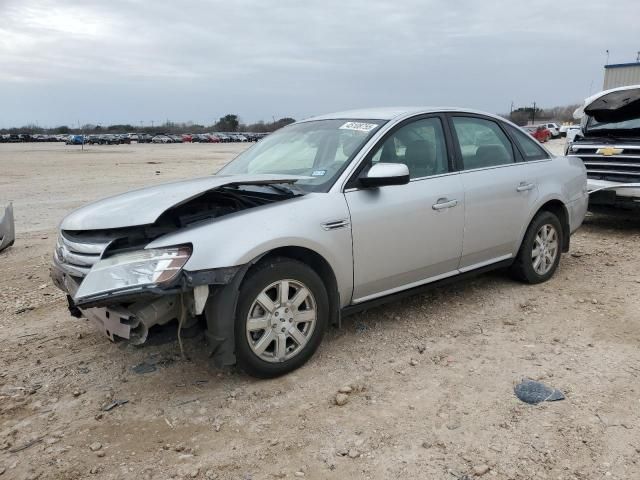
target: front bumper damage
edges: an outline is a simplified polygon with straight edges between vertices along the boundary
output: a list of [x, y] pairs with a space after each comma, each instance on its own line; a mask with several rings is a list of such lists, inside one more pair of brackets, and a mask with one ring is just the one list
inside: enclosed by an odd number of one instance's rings
[[589, 207], [612, 207], [633, 210], [640, 209], [640, 183], [624, 183], [593, 179], [588, 179], [587, 187], [589, 192]]
[[113, 342], [123, 340], [134, 345], [141, 345], [145, 343], [153, 326], [182, 321], [181, 328], [188, 328], [196, 324], [202, 315], [207, 325], [206, 336], [211, 355], [218, 366], [235, 364], [234, 327], [235, 310], [240, 282], [248, 266], [241, 266], [194, 272], [183, 271], [174, 282], [164, 288], [153, 287], [141, 288], [134, 292], [128, 291], [84, 298], [79, 303], [74, 299], [83, 278], [71, 271], [54, 255], [50, 273], [54, 284], [67, 294], [68, 308], [71, 315], [78, 318], [85, 318], [92, 322], [97, 329]]

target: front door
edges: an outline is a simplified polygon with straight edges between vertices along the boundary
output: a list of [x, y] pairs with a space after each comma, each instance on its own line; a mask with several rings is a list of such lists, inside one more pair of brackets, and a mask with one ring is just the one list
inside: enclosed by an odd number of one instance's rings
[[345, 194], [350, 211], [353, 237], [354, 281], [353, 302], [357, 303], [456, 274], [461, 253], [464, 222], [464, 194], [459, 173], [452, 172], [441, 117], [433, 116], [406, 122], [390, 132], [366, 160], [369, 166], [377, 162], [404, 163], [408, 166], [411, 179], [409, 184], [367, 189], [363, 188], [348, 190]]

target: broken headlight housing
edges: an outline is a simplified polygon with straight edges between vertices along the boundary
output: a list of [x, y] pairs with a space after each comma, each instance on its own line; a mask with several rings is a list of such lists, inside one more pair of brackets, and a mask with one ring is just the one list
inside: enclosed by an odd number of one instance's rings
[[77, 303], [97, 297], [133, 292], [150, 287], [161, 287], [168, 284], [177, 277], [191, 255], [191, 246], [178, 246], [177, 247], [154, 249], [148, 249], [118, 254], [98, 261], [91, 269], [80, 285], [74, 299]]

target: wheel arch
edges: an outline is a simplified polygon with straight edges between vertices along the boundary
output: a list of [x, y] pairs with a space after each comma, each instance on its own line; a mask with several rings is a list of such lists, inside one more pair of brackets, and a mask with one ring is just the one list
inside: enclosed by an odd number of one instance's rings
[[540, 212], [545, 211], [552, 213], [558, 217], [562, 227], [562, 252], [565, 253], [569, 251], [570, 241], [570, 232], [569, 213], [565, 203], [561, 200], [557, 198], [551, 198], [545, 200], [533, 213], [528, 220], [521, 233], [518, 245], [518, 251], [522, 244], [524, 237], [529, 226], [533, 220]]
[[542, 211], [547, 211], [554, 214], [559, 219], [563, 229], [562, 236], [562, 252], [565, 253], [569, 251], [570, 241], [570, 227], [568, 210], [565, 204], [559, 199], [552, 199], [543, 204], [536, 213], [536, 215]]
[[[340, 294], [338, 289], [338, 285], [335, 273], [329, 262], [319, 253], [309, 248], [298, 246], [282, 246], [270, 250], [264, 253], [252, 261], [252, 265], [270, 258], [283, 257], [294, 259], [308, 266], [318, 274], [326, 286], [330, 304], [330, 312], [329, 324], [340, 325]], [[250, 272], [251, 268], [244, 275]]]

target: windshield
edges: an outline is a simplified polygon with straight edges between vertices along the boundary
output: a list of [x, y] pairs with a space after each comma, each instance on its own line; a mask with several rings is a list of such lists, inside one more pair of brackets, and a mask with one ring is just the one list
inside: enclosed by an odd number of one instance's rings
[[599, 122], [593, 117], [587, 115], [586, 126], [585, 130], [589, 133], [595, 133], [601, 131], [611, 131], [640, 130], [640, 117], [622, 121], [615, 121], [609, 122], [605, 121]]
[[308, 177], [297, 181], [295, 185], [306, 191], [326, 192], [364, 144], [385, 122], [380, 120], [322, 120], [298, 123], [283, 128], [264, 138], [253, 147], [246, 151], [220, 170], [217, 174], [274, 174], [297, 175]]

